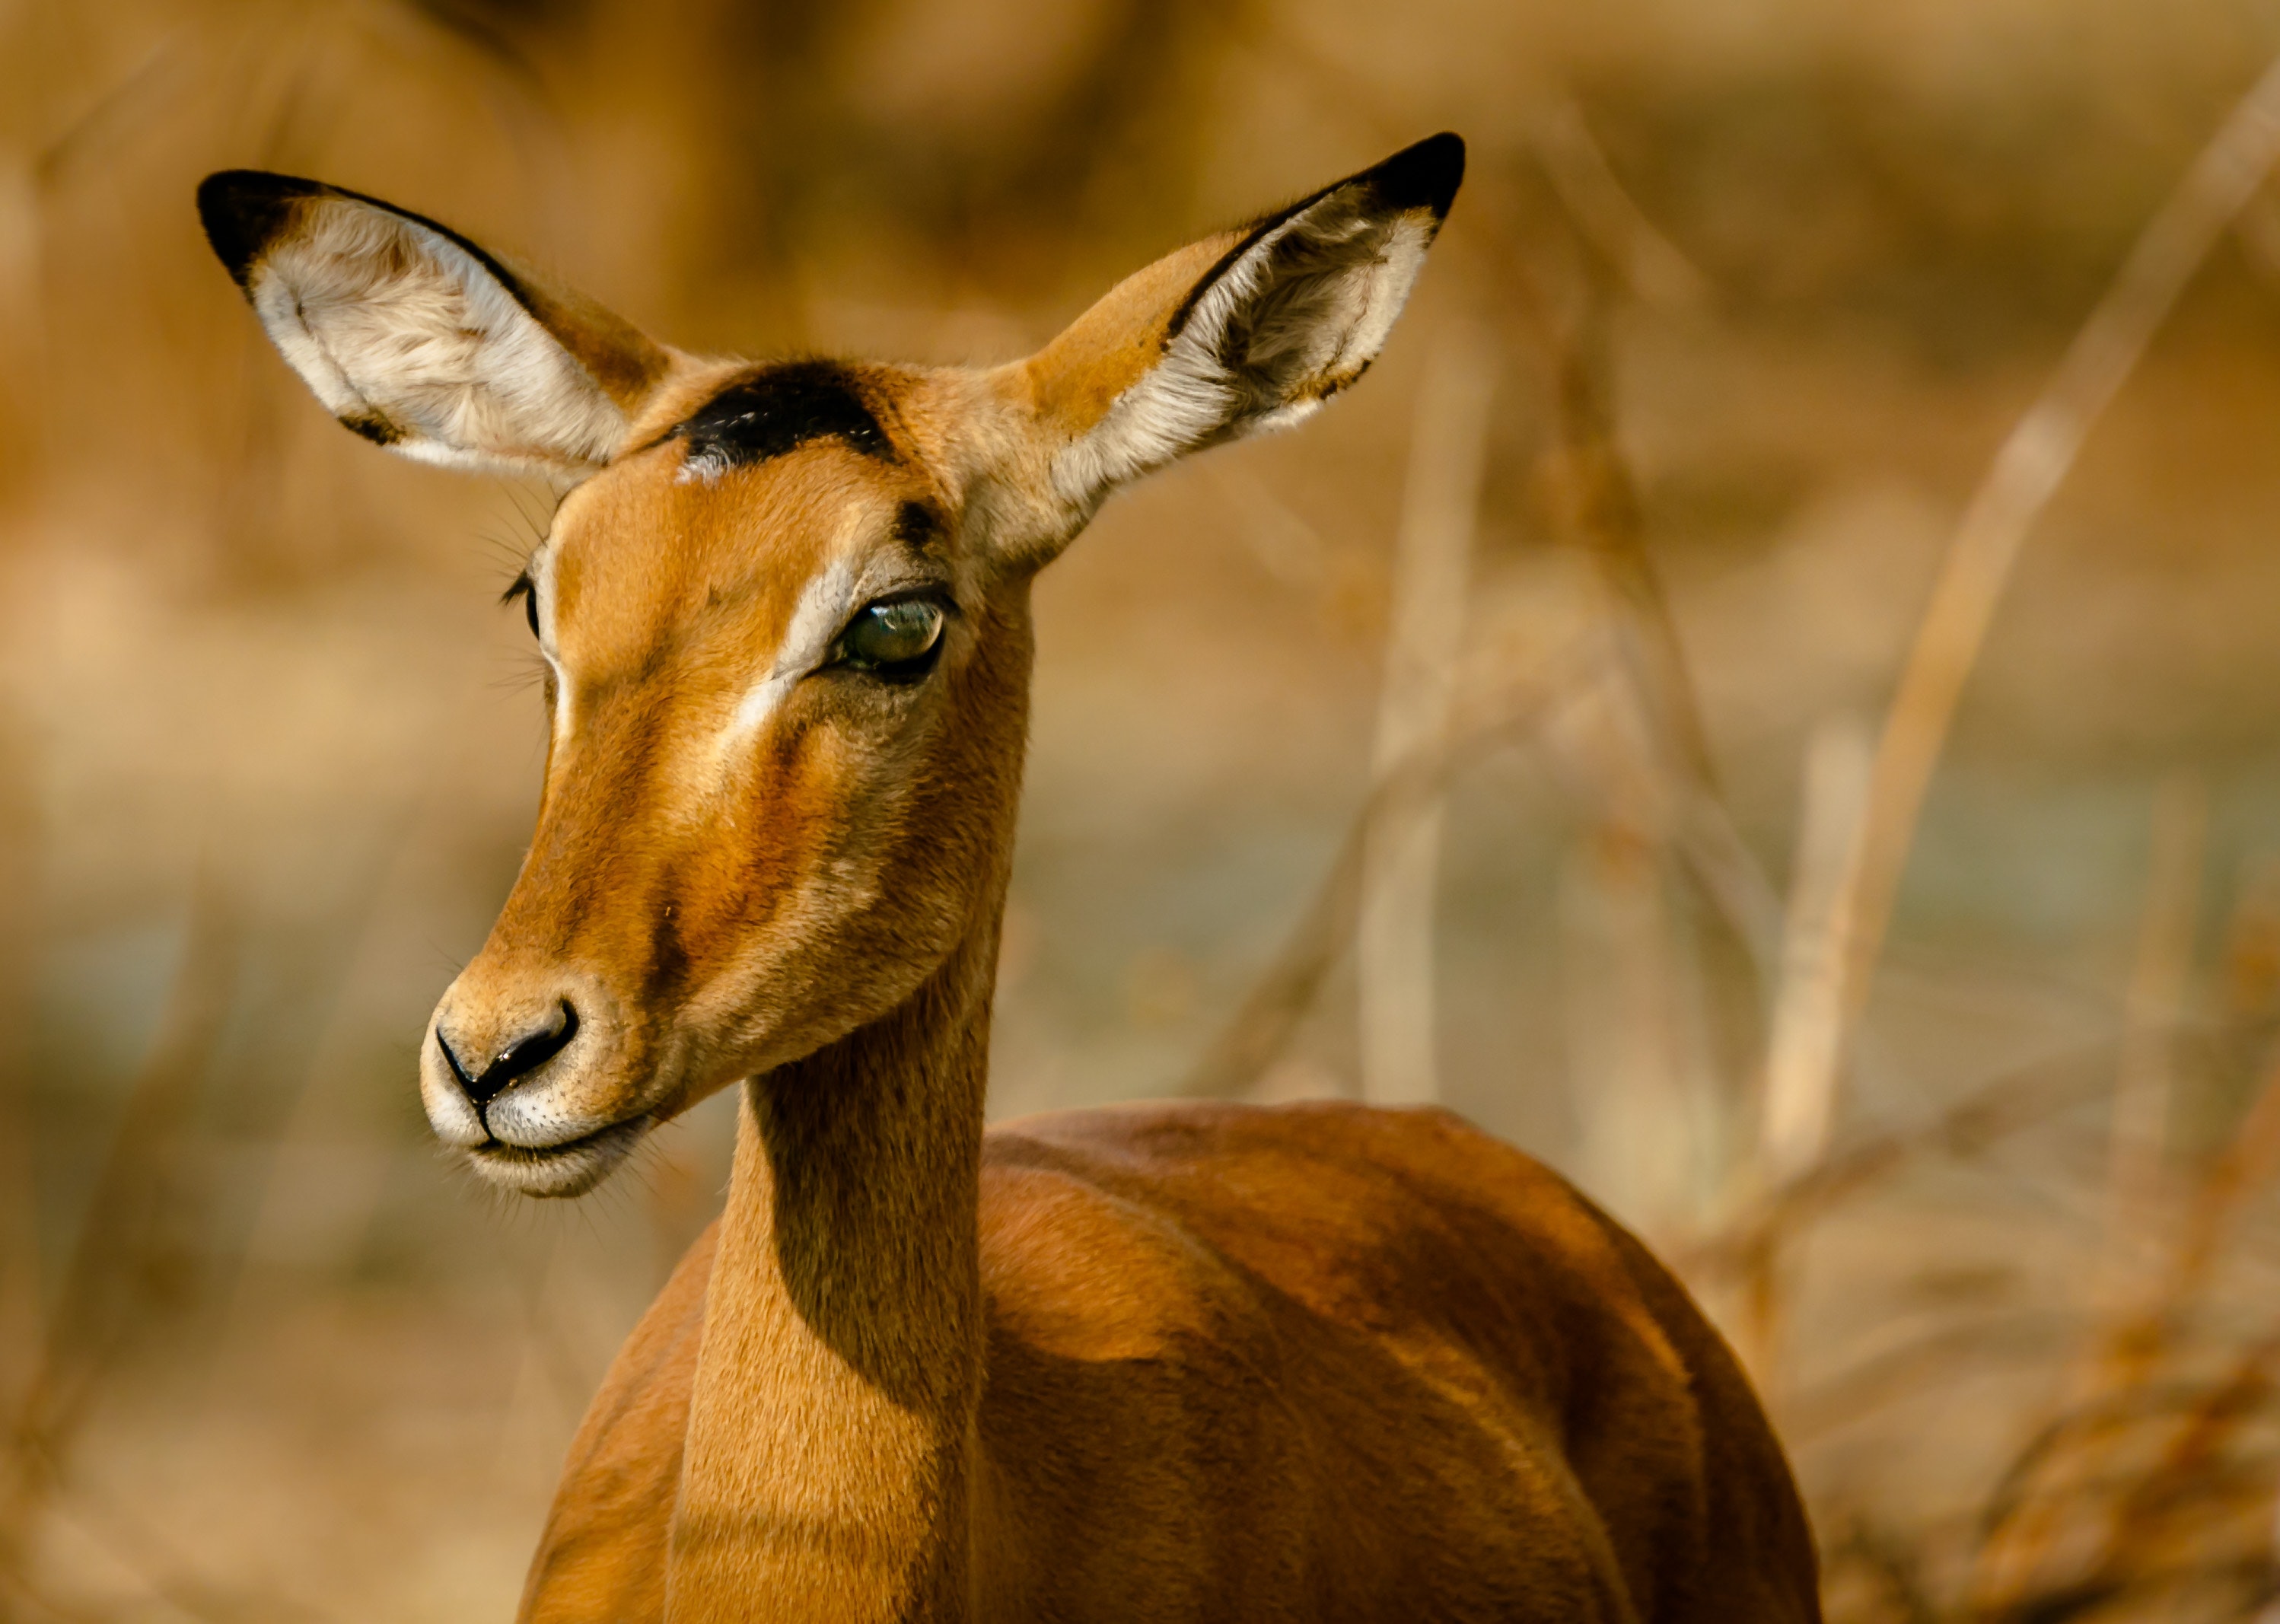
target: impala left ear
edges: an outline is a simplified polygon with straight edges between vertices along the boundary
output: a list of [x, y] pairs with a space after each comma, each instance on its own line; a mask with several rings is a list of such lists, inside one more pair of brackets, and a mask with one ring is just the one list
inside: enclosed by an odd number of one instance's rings
[[582, 296], [549, 287], [434, 221], [360, 194], [298, 178], [250, 170], [212, 174], [198, 188], [198, 207], [209, 239], [284, 358], [343, 425], [377, 443], [423, 461], [468, 468], [541, 469], [574, 477], [594, 472], [620, 449], [632, 419], [675, 365], [675, 354]]
[[1113, 488], [1193, 450], [1298, 422], [1362, 374], [1377, 355], [1403, 306], [1462, 179], [1466, 150], [1460, 137], [1444, 132], [1247, 227], [1194, 243], [1126, 280], [1019, 370], [1029, 408], [1051, 445], [1053, 493], [1080, 523]]

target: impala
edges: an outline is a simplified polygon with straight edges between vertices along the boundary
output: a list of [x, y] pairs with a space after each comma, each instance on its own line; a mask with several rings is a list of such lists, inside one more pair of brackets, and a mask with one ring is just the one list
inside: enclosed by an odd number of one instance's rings
[[486, 1180], [538, 1197], [589, 1190], [656, 1127], [724, 1086], [741, 1093], [727, 1205], [630, 1336], [578, 1434], [523, 1595], [526, 1620], [1804, 1620], [1818, 1618], [1814, 1550], [1784, 1459], [1737, 1365], [1682, 1289], [1630, 1236], [1545, 1168], [1439, 1110], [1142, 1105], [983, 1127], [988, 1030], [1033, 661], [1029, 584], [1119, 486], [1187, 452], [1302, 419], [1362, 374], [1385, 342], [1460, 185], [1464, 145], [1444, 134], [1244, 227], [1204, 239], [1132, 275], [1029, 359], [986, 369], [708, 359], [668, 348], [424, 218], [322, 183], [245, 171], [212, 175], [199, 191], [206, 233], [282, 355], [347, 427], [410, 457], [455, 466], [550, 472], [573, 485], [514, 588], [544, 658], [551, 741], [535, 836], [495, 927], [438, 1006], [421, 1049], [421, 1096], [435, 1132]]

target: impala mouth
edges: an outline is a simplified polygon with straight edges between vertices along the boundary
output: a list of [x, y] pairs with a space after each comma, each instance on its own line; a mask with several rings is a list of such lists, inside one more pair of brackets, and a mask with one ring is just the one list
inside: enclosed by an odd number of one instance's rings
[[474, 1168], [489, 1181], [524, 1195], [544, 1198], [571, 1198], [589, 1191], [614, 1171], [653, 1124], [654, 1118], [645, 1113], [608, 1126], [582, 1137], [551, 1145], [526, 1148], [495, 1139], [467, 1148], [465, 1153]]

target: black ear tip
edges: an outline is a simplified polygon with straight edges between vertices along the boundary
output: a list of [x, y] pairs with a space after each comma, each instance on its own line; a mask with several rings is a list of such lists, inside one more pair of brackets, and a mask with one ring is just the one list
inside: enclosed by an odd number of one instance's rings
[[327, 190], [319, 182], [259, 171], [233, 170], [209, 174], [197, 187], [196, 200], [201, 220], [210, 244], [239, 285], [243, 288], [262, 249], [289, 219], [294, 204], [301, 198]]
[[1466, 156], [1465, 142], [1454, 133], [1445, 131], [1429, 137], [1395, 154], [1367, 173], [1375, 193], [1383, 205], [1397, 210], [1428, 208], [1438, 219], [1445, 218], [1463, 177]]

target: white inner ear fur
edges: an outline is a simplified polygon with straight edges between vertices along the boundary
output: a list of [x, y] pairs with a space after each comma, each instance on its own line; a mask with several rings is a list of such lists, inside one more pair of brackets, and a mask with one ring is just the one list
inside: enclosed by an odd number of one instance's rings
[[271, 245], [251, 276], [252, 302], [272, 340], [325, 404], [345, 421], [384, 424], [398, 433], [392, 448], [420, 460], [448, 466], [531, 465], [585, 472], [606, 460], [626, 433], [626, 418], [578, 362], [474, 257], [436, 232], [381, 209], [347, 199], [317, 198], [304, 204], [295, 228]]
[[1057, 454], [1051, 471], [1057, 496], [1088, 511], [1115, 486], [1191, 450], [1232, 438], [1294, 426], [1362, 373], [1379, 352], [1413, 284], [1438, 225], [1429, 212], [1415, 210], [1390, 215], [1365, 212], [1366, 189], [1346, 187], [1268, 230], [1200, 293], [1159, 363], [1118, 397], [1098, 426]]

